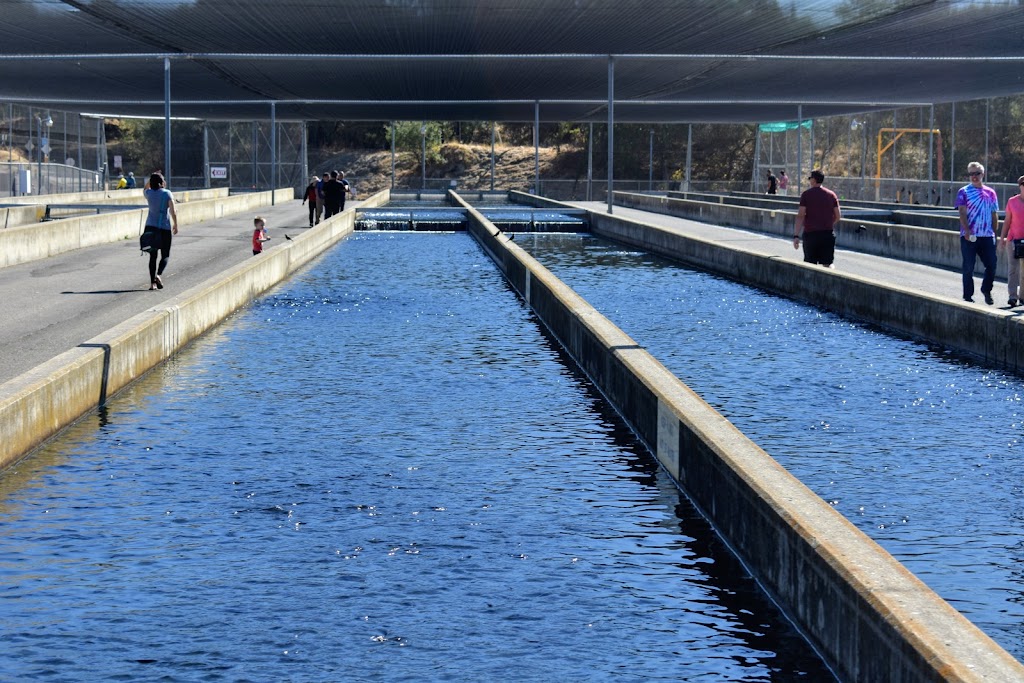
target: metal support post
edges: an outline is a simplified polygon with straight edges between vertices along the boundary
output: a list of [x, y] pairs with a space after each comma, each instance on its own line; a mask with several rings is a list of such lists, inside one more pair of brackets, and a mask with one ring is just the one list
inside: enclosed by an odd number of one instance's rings
[[949, 178], [951, 182], [955, 180], [955, 135], [956, 131], [955, 116], [955, 111], [956, 107], [955, 102], [952, 103], [951, 122], [950, 149], [950, 171]]
[[539, 107], [540, 109], [539, 101], [535, 101], [534, 134], [535, 156], [535, 173], [534, 194], [540, 195], [539, 164]]
[[990, 108], [991, 98], [986, 99], [985, 116], [985, 133], [984, 156], [984, 162], [986, 174], [986, 178], [989, 174], [989, 148], [990, 126]]
[[760, 176], [761, 133], [760, 129], [760, 125], [759, 123], [755, 129], [755, 148], [754, 161], [752, 166], [752, 170], [750, 192], [757, 192], [757, 183]]
[[395, 187], [395, 156], [396, 134], [396, 122], [392, 120], [391, 125], [391, 190], [393, 191]]
[[496, 125], [496, 121], [491, 121], [491, 144], [490, 167], [490, 189], [493, 193], [495, 185], [495, 147]]
[[204, 181], [204, 187], [208, 189], [211, 187], [211, 177], [209, 151], [209, 126], [208, 122], [204, 121], [203, 126], [203, 159]]
[[79, 180], [79, 192], [82, 192], [82, 185], [84, 172], [83, 165], [82, 138], [82, 117], [79, 113], [78, 118], [77, 133], [78, 131], [78, 158]]
[[277, 139], [276, 131], [277, 127], [276, 116], [276, 102], [271, 101], [270, 106], [271, 119], [270, 126], [270, 144], [271, 162], [270, 177], [271, 205], [275, 206], [275, 195], [278, 183], [277, 164], [277, 151], [276, 147]]
[[607, 213], [613, 214], [613, 178], [614, 156], [614, 70], [615, 60], [613, 56], [609, 56], [608, 61], [608, 148], [607, 171]]
[[933, 166], [934, 144], [934, 105], [930, 105], [929, 132], [928, 159], [928, 201], [925, 203], [933, 204]]
[[802, 192], [802, 187], [804, 176], [803, 164], [802, 123], [802, 105], [798, 105], [797, 110], [797, 161], [798, 171], [796, 179], [796, 194], [799, 196]]
[[421, 190], [425, 190], [426, 186], [426, 145], [425, 141], [426, 131], [425, 121], [421, 123], [421, 171], [422, 175], [421, 186]]
[[864, 200], [866, 191], [866, 159], [868, 143], [868, 127], [866, 119], [862, 124], [863, 131], [862, 157], [861, 162], [861, 177], [862, 183], [860, 199]]
[[302, 182], [305, 183], [310, 176], [310, 171], [308, 157], [308, 130], [307, 123], [304, 119], [301, 123], [301, 148], [303, 175], [302, 176]]
[[257, 152], [258, 148], [258, 125], [256, 121], [252, 121], [251, 125], [252, 137], [251, 151], [252, 171], [252, 189], [257, 189], [259, 176], [258, 171], [258, 156]]
[[685, 181], [685, 191], [690, 193], [691, 187], [691, 175], [692, 145], [692, 123], [688, 125], [687, 148], [686, 158]]
[[649, 192], [653, 192], [653, 162], [654, 164], [653, 156], [654, 136], [655, 132], [651, 128], [649, 138]]
[[586, 197], [587, 201], [593, 201], [593, 122], [589, 122], [588, 141], [588, 162], [587, 185], [587, 190]]
[[165, 190], [171, 183], [171, 175], [172, 171], [171, 164], [171, 106], [170, 102], [171, 94], [171, 73], [170, 58], [164, 57], [164, 113], [165, 155], [164, 170], [166, 183]]

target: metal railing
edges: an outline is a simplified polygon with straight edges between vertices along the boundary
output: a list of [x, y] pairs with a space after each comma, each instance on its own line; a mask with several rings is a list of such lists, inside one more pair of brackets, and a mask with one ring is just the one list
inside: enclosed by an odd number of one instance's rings
[[31, 196], [82, 192], [102, 190], [102, 174], [96, 171], [82, 169], [69, 165], [50, 163], [0, 162], [0, 197]]

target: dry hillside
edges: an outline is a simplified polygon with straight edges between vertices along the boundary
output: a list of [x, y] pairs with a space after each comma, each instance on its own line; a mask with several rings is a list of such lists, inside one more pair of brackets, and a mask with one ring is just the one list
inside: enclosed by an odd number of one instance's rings
[[[439, 188], [447, 181], [457, 181], [459, 187], [465, 189], [490, 189], [490, 145], [445, 144], [440, 149], [440, 155], [445, 159], [444, 163], [428, 163], [426, 170], [428, 188]], [[365, 195], [391, 186], [391, 151], [345, 150], [317, 162], [311, 158], [311, 171], [318, 173], [335, 169], [342, 170], [353, 179], [358, 193]], [[495, 148], [495, 187], [499, 189], [527, 189], [533, 184], [535, 171], [534, 148], [500, 146]], [[558, 152], [553, 148], [540, 148], [540, 175], [545, 178], [560, 178], [573, 179], [577, 177], [582, 155], [575, 150]], [[399, 153], [396, 157], [396, 187], [420, 188], [422, 170], [417, 154]], [[581, 174], [586, 175], [585, 158]]]

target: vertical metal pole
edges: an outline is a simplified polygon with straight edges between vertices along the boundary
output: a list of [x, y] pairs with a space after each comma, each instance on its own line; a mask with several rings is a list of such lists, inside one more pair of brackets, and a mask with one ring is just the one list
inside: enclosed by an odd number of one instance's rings
[[203, 126], [203, 159], [204, 181], [204, 187], [208, 189], [211, 187], [210, 156], [209, 155], [209, 126], [208, 122], [204, 121]]
[[540, 195], [539, 164], [539, 101], [535, 101], [534, 135], [535, 155], [535, 173], [534, 194]]
[[84, 171], [82, 163], [83, 163], [82, 140], [82, 118], [79, 113], [78, 118], [77, 134], [78, 132], [78, 156], [77, 154], [79, 173], [79, 192], [82, 192], [82, 186]]
[[861, 168], [861, 194], [860, 199], [864, 199], [866, 195], [866, 159], [868, 143], [868, 128], [867, 119], [861, 124], [864, 132], [863, 137]]
[[301, 123], [301, 143], [302, 165], [303, 170], [302, 177], [302, 182], [305, 183], [310, 176], [310, 171], [308, 157], [308, 130], [307, 123], [304, 119]]
[[62, 151], [64, 158], [59, 160], [61, 163], [65, 163], [67, 157], [69, 156], [67, 152], [67, 114], [66, 110], [63, 114], [64, 125], [63, 126], [63, 147]]
[[769, 170], [774, 166], [773, 152], [774, 153], [773, 146], [774, 148], [774, 133], [770, 131], [769, 134]]
[[[8, 103], [8, 119], [9, 127], [8, 136], [9, 158], [9, 163], [13, 163], [13, 103]], [[79, 123], [80, 121], [80, 115], [79, 117]], [[78, 166], [81, 166], [80, 162]]]
[[588, 164], [587, 187], [587, 201], [592, 201], [593, 195], [593, 122], [589, 122], [588, 143]]
[[170, 79], [170, 58], [164, 57], [164, 102], [165, 124], [164, 128], [165, 140], [165, 155], [164, 170], [167, 187], [172, 183], [171, 176], [172, 172], [171, 163], [171, 116], [170, 93], [171, 80]]
[[810, 119], [810, 145], [809, 149], [810, 159], [810, 169], [813, 170], [816, 168], [816, 161], [815, 157], [816, 151], [815, 146], [814, 123], [813, 115]]
[[608, 61], [608, 147], [607, 170], [607, 213], [613, 214], [613, 178], [614, 156], [614, 69], [615, 61], [613, 56], [609, 56]]
[[653, 166], [654, 162], [653, 157], [654, 135], [655, 134], [653, 129], [651, 129], [649, 139], [649, 192], [653, 191]]
[[799, 197], [802, 191], [803, 177], [802, 136], [802, 122], [802, 105], [798, 105], [797, 112], [797, 163], [798, 171], [796, 179], [796, 193]]
[[760, 124], [758, 124], [755, 129], [755, 148], [754, 161], [752, 167], [752, 171], [750, 189], [751, 192], [757, 192], [757, 182], [760, 175], [760, 165], [761, 143]]
[[955, 179], [955, 134], [956, 130], [955, 117], [955, 102], [952, 103], [951, 128], [950, 155], [950, 171], [949, 178], [952, 183]]
[[391, 189], [394, 190], [395, 186], [395, 155], [396, 133], [396, 122], [392, 120], [391, 125]]
[[270, 125], [270, 142], [271, 164], [270, 175], [271, 205], [275, 206], [275, 197], [277, 186], [279, 181], [277, 171], [277, 151], [276, 147], [277, 139], [276, 102], [272, 101], [270, 105], [271, 120]]
[[257, 189], [259, 176], [258, 171], [258, 157], [257, 153], [258, 145], [258, 125], [256, 121], [252, 121], [251, 125], [252, 135], [251, 153], [252, 161], [252, 189]]
[[688, 192], [691, 190], [691, 181], [692, 141], [692, 124], [688, 124], [687, 148], [686, 159], [685, 182], [685, 191]]
[[229, 189], [235, 178], [233, 168], [233, 146], [234, 126], [234, 122], [229, 122], [228, 127], [228, 141], [229, 145], [228, 162], [228, 171]]
[[989, 174], [989, 147], [990, 125], [990, 108], [991, 98], [986, 99], [985, 116], [985, 134], [984, 157], [984, 162], [986, 173], [986, 178]]
[[490, 168], [490, 189], [493, 193], [495, 185], [495, 147], [496, 125], [496, 121], [491, 121], [491, 145]]
[[933, 166], [934, 144], [934, 104], [930, 105], [929, 129], [928, 164], [928, 200], [926, 203], [933, 204]]
[[[892, 191], [893, 199], [895, 200], [897, 193], [896, 185], [897, 165], [897, 158], [896, 151], [897, 145], [895, 141], [896, 132], [893, 133], [894, 139], [892, 146]], [[897, 110], [893, 109], [893, 129], [897, 128]]]
[[425, 120], [421, 124], [421, 141], [422, 145], [421, 154], [421, 171], [422, 175], [421, 186], [421, 190], [425, 190], [426, 186], [426, 172], [425, 168], [426, 164], [426, 148], [425, 141], [426, 131]]

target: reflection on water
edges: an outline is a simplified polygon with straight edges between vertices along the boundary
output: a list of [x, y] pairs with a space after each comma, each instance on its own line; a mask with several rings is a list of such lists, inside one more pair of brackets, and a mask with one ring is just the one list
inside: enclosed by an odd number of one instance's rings
[[0, 481], [0, 621], [5, 643], [1, 680], [414, 680], [819, 681], [829, 675], [618, 420], [559, 356], [469, 236], [361, 233], [348, 239], [295, 281], [274, 291], [114, 400], [101, 424], [86, 419]]
[[521, 236], [516, 240], [639, 343], [768, 452], [1018, 658], [1024, 658], [1024, 616], [1021, 535], [1024, 530], [1021, 472], [1024, 382], [1018, 377], [972, 365], [924, 344], [900, 339], [821, 311], [591, 236]]

